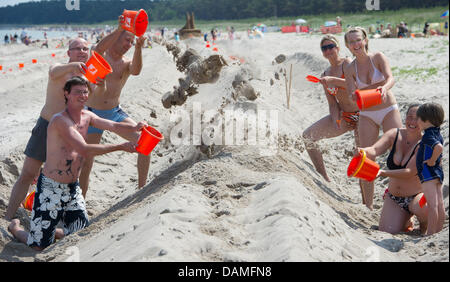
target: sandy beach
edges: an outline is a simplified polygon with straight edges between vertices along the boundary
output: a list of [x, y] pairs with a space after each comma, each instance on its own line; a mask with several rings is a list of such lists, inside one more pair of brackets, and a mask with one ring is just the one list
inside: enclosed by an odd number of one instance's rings
[[[316, 172], [300, 138], [304, 129], [328, 113], [328, 105], [321, 87], [305, 80], [308, 74], [319, 76], [329, 64], [322, 56], [319, 46], [321, 35], [267, 33], [263, 39], [248, 39], [244, 33], [239, 41], [218, 40], [217, 53], [206, 47], [202, 39], [183, 40], [179, 45], [182, 53], [191, 47], [205, 58], [218, 53], [228, 62], [214, 83], [200, 84], [195, 95], [189, 97], [183, 105], [166, 109], [160, 101], [164, 93], [171, 91], [185, 75], [177, 69], [173, 56], [164, 46], [155, 43], [152, 48], [143, 49], [144, 66], [141, 74], [129, 79], [122, 92], [121, 107], [136, 121], [146, 120], [167, 137], [153, 150], [148, 185], [137, 190], [136, 155], [118, 152], [96, 157], [86, 200], [90, 221], [90, 226], [61, 240], [39, 253], [16, 241], [7, 230], [8, 222], [3, 219], [11, 189], [19, 174], [25, 157], [23, 151], [44, 103], [50, 63], [68, 61], [64, 51], [51, 44], [49, 49], [20, 45], [0, 47], [0, 100], [0, 256], [0, 261], [232, 261], [240, 262], [283, 261], [449, 261], [449, 122], [449, 37], [393, 39], [370, 39], [370, 51], [381, 51], [388, 57], [396, 82], [393, 91], [403, 118], [409, 103], [434, 101], [443, 105], [446, 117], [441, 131], [445, 141], [443, 164], [445, 174], [444, 191], [446, 218], [443, 231], [430, 237], [421, 237], [417, 220], [413, 232], [394, 235], [378, 231], [378, 222], [388, 179], [382, 178], [375, 181], [374, 211], [370, 211], [363, 205], [357, 180], [347, 178], [346, 171], [354, 146], [353, 133], [320, 142], [328, 173], [332, 181], [328, 183]], [[210, 148], [208, 154], [195, 144], [174, 145], [174, 128], [180, 128], [173, 116], [180, 109], [190, 114], [200, 104], [202, 111], [213, 110], [221, 120], [225, 111], [239, 113], [276, 111], [277, 117], [277, 134], [270, 146], [254, 145], [220, 145]], [[237, 75], [244, 78], [255, 90], [257, 98], [253, 100], [237, 96], [232, 85]], [[286, 85], [281, 69], [289, 70], [292, 63], [292, 78], [290, 108], [286, 105]], [[29, 212], [20, 207], [18, 214], [23, 226], [29, 227]], [[122, 138], [110, 133], [104, 133], [102, 143], [118, 143]], [[341, 54], [351, 57], [340, 34]], [[286, 59], [281, 65], [273, 61], [281, 53]], [[387, 156], [383, 155], [376, 161], [384, 168]], [[25, 67], [20, 71], [16, 65], [25, 62]], [[134, 47], [126, 55], [132, 57]]]

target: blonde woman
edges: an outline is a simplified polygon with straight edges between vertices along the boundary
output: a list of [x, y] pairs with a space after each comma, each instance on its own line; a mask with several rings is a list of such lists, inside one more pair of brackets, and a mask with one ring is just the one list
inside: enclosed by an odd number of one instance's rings
[[[344, 68], [344, 72], [346, 80], [346, 86], [348, 93], [353, 100], [355, 100], [355, 90], [360, 89], [380, 89], [382, 97], [382, 103], [360, 112], [360, 117], [358, 127], [358, 133], [360, 137], [360, 147], [370, 147], [376, 142], [379, 136], [379, 130], [382, 129], [384, 133], [393, 128], [398, 128], [402, 127], [402, 123], [396, 100], [391, 90], [395, 82], [387, 59], [383, 53], [379, 52], [373, 53], [369, 53], [369, 40], [366, 31], [360, 27], [355, 27], [347, 31], [345, 35], [345, 40], [346, 46], [355, 57], [353, 61]], [[371, 210], [373, 205], [374, 186], [373, 182], [362, 181], [361, 186], [363, 198], [363, 203]]]
[[323, 73], [320, 80], [323, 86], [324, 92], [328, 102], [329, 110], [329, 114], [313, 124], [303, 132], [303, 136], [307, 151], [317, 171], [323, 176], [326, 181], [330, 181], [326, 171], [321, 152], [315, 142], [325, 138], [331, 138], [339, 136], [348, 131], [356, 129], [359, 115], [357, 105], [347, 94], [344, 73], [344, 67], [352, 61], [348, 58], [344, 58], [339, 55], [340, 47], [338, 40], [333, 35], [326, 35], [321, 40], [320, 45], [323, 56], [330, 62], [330, 66]]
[[419, 202], [423, 195], [423, 189], [418, 174], [416, 164], [416, 159], [420, 142], [422, 138], [421, 130], [418, 125], [417, 111], [420, 105], [418, 104], [411, 104], [406, 113], [405, 126], [396, 129], [392, 129], [387, 132], [373, 145], [364, 149], [369, 157], [374, 158], [385, 153], [390, 150], [389, 154], [386, 160], [386, 168], [379, 171], [378, 177], [388, 177], [389, 181], [383, 197], [384, 201], [379, 222], [379, 230], [388, 233], [395, 234], [413, 229], [413, 224], [412, 217], [416, 216], [419, 222], [422, 235], [427, 231], [428, 213], [428, 205], [421, 208]]

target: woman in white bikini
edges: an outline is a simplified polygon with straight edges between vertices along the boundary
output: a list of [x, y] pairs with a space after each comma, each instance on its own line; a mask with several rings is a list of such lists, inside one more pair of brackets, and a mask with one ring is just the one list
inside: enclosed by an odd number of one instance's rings
[[[402, 127], [402, 123], [396, 100], [391, 90], [395, 82], [387, 59], [383, 53], [379, 52], [372, 54], [368, 52], [368, 40], [367, 33], [362, 27], [355, 27], [347, 31], [345, 35], [346, 46], [355, 57], [352, 63], [343, 69], [346, 80], [346, 87], [349, 95], [355, 100], [355, 90], [372, 89], [379, 89], [382, 96], [382, 103], [365, 110], [360, 111], [360, 117], [358, 125], [358, 134], [360, 137], [360, 147], [370, 147], [378, 140], [380, 127], [385, 132], [393, 128], [398, 128]], [[361, 181], [361, 186], [363, 198], [363, 203], [371, 210], [373, 205], [374, 186], [373, 182]]]

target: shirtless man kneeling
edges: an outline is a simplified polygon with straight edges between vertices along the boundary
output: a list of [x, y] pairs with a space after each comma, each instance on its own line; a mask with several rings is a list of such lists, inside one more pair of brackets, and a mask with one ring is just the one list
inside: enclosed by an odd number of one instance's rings
[[[57, 63], [51, 66], [49, 70], [49, 76], [46, 94], [45, 103], [26, 147], [25, 152], [26, 157], [19, 177], [13, 186], [5, 215], [5, 219], [9, 221], [13, 219], [21, 203], [25, 198], [30, 186], [38, 175], [42, 165], [46, 160], [46, 141], [48, 124], [53, 115], [63, 110], [65, 106], [63, 96], [63, 87], [67, 80], [75, 76], [79, 76], [85, 73], [86, 66], [85, 64], [89, 58], [89, 43], [80, 37], [70, 41], [67, 53], [69, 60], [67, 63]], [[94, 49], [96, 52], [103, 53], [110, 45], [116, 41], [122, 30], [120, 23], [123, 17], [119, 17], [119, 24], [117, 29], [98, 43]], [[96, 89], [104, 89], [104, 81], [98, 78]]]
[[[91, 125], [104, 130], [108, 130], [118, 134], [130, 134], [140, 131], [146, 125], [143, 121], [134, 125], [127, 123], [118, 123], [100, 118], [84, 108], [90, 93], [89, 83], [83, 78], [76, 76], [67, 81], [64, 87], [64, 97], [66, 101], [66, 106], [64, 110], [54, 115], [48, 124], [47, 139], [47, 151], [45, 165], [39, 177], [31, 217], [29, 233], [23, 230], [18, 219], [13, 219], [8, 229], [18, 240], [37, 250], [42, 250], [52, 244], [57, 239], [85, 228], [88, 224], [88, 218], [85, 203], [78, 180], [82, 164], [86, 158], [121, 150], [132, 153], [136, 152], [135, 145], [137, 141], [118, 144], [86, 144], [87, 129]], [[60, 220], [65, 224], [63, 230], [55, 228]]]

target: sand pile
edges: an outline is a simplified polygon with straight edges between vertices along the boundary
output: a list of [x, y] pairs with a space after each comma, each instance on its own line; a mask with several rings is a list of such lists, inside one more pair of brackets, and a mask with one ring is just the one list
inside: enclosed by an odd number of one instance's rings
[[176, 105], [180, 106], [184, 104], [188, 96], [194, 95], [198, 93], [197, 89], [199, 84], [210, 83], [216, 82], [219, 78], [222, 67], [227, 65], [222, 56], [218, 55], [212, 55], [205, 59], [204, 59], [193, 49], [186, 50], [180, 58], [179, 54], [181, 51], [179, 47], [169, 43], [166, 46], [167, 50], [172, 53], [176, 62], [177, 69], [181, 72], [187, 73], [184, 79], [179, 78], [179, 86], [174, 86], [174, 91], [166, 93], [162, 98], [162, 103], [165, 108], [169, 108]]

